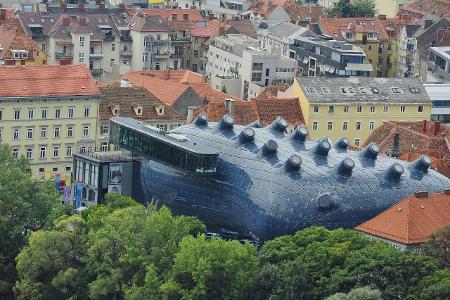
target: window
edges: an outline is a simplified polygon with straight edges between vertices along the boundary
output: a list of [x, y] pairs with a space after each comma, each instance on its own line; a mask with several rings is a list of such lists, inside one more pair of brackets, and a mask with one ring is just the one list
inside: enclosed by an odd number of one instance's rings
[[13, 148], [12, 151], [12, 152], [14, 159], [18, 159], [18, 154], [19, 150], [17, 148]]
[[332, 130], [333, 130], [333, 122], [329, 121], [327, 127], [329, 131]]
[[252, 81], [261, 81], [262, 77], [262, 73], [252, 73]]
[[373, 113], [375, 112], [375, 107], [373, 104], [370, 108], [370, 112]]
[[362, 106], [360, 105], [358, 106], [357, 107], [357, 112], [360, 113], [362, 112]]
[[13, 140], [18, 140], [20, 138], [19, 129], [14, 129], [13, 132]]
[[316, 131], [318, 130], [318, 122], [313, 122], [312, 127], [313, 130]]
[[34, 117], [34, 109], [29, 109], [28, 112], [28, 119], [33, 119]]
[[253, 63], [252, 68], [253, 71], [262, 71], [263, 67], [263, 63]]
[[0, 110], [0, 120], [2, 120], [3, 112], [4, 111]]
[[54, 138], [60, 138], [60, 127], [55, 127], [54, 130]]
[[115, 49], [115, 43], [112, 43], [112, 48], [111, 49], [114, 53]]
[[370, 130], [374, 130], [374, 122], [372, 121], [370, 122], [369, 123], [369, 128]]
[[316, 104], [313, 108], [313, 110], [315, 113], [319, 112], [319, 106], [317, 105]]
[[87, 118], [89, 117], [89, 107], [85, 107], [84, 110], [84, 117]]
[[68, 126], [67, 129], [67, 137], [73, 137], [73, 126]]
[[68, 157], [72, 157], [72, 148], [71, 146], [67, 146], [66, 149], [66, 156]]
[[85, 125], [84, 127], [83, 125], [83, 136], [85, 137], [89, 136], [89, 125]]
[[79, 63], [83, 63], [84, 61], [84, 53], [79, 53], [78, 57], [79, 59]]
[[424, 106], [420, 105], [418, 107], [418, 112], [423, 112], [423, 107]]
[[27, 139], [33, 139], [33, 128], [28, 128], [27, 131]]
[[103, 142], [101, 145], [101, 151], [103, 152], [107, 152], [108, 150], [108, 144], [107, 142]]
[[360, 144], [360, 139], [359, 138], [355, 138], [354, 143], [355, 146], [359, 146]]
[[388, 107], [389, 106], [385, 105], [383, 107], [383, 112], [388, 112]]
[[47, 138], [47, 127], [41, 127], [40, 133], [40, 137], [43, 138]]
[[73, 118], [74, 116], [74, 109], [73, 107], [69, 107], [68, 110], [68, 118]]
[[45, 159], [46, 157], [46, 147], [40, 147], [40, 156], [38, 156], [42, 159]]
[[58, 119], [61, 117], [61, 109], [60, 108], [56, 108], [55, 111], [55, 118]]
[[357, 131], [361, 130], [361, 122], [357, 121], [359, 122], [356, 122], [356, 129]]
[[59, 148], [60, 150], [59, 146], [54, 146], [53, 149], [53, 156], [54, 158], [58, 158], [59, 156]]
[[392, 87], [393, 94], [394, 93], [398, 93], [396, 94], [402, 93], [401, 89], [397, 87]]
[[44, 173], [44, 168], [39, 168], [39, 173], [42, 174]]
[[20, 118], [20, 110], [19, 109], [15, 109], [14, 112], [14, 118], [15, 120], [19, 120]]
[[101, 134], [106, 135], [109, 133], [109, 126], [107, 125], [102, 125], [101, 128]]
[[350, 106], [346, 105], [344, 107], [344, 112], [347, 113], [349, 112], [349, 107]]
[[3, 130], [4, 129], [0, 128], [0, 142], [3, 136], [2, 133], [3, 135]]
[[347, 129], [348, 131], [348, 122], [346, 121], [343, 122], [342, 130], [346, 131]]
[[198, 57], [198, 50], [193, 50], [193, 55], [194, 57]]
[[48, 108], [47, 110], [47, 108], [43, 108], [42, 110], [42, 114], [41, 115], [42, 119], [47, 119]]
[[32, 148], [27, 148], [26, 151], [26, 158], [29, 160], [33, 159], [32, 158]]
[[405, 112], [405, 106], [403, 105], [401, 106], [400, 107], [400, 112]]
[[328, 112], [330, 113], [334, 113], [334, 106], [330, 105], [328, 108]]
[[81, 36], [79, 38], [79, 45], [80, 47], [84, 47], [85, 41], [85, 37]]

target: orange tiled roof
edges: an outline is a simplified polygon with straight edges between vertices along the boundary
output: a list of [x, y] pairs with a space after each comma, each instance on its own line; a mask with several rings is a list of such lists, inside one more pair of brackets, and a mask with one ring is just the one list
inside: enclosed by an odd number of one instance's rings
[[100, 91], [86, 65], [68, 65], [64, 66], [56, 65], [45, 65], [43, 66], [8, 66], [0, 67], [0, 97], [59, 96], [67, 96], [100, 95]]
[[224, 26], [223, 29], [225, 30], [231, 26], [228, 25], [209, 25], [205, 27], [195, 27], [192, 29], [191, 30], [191, 36], [196, 37], [214, 37], [219, 35], [220, 33], [220, 27], [223, 26]]
[[278, 96], [278, 92], [281, 91], [283, 92], [287, 90], [290, 86], [287, 84], [277, 84], [273, 85], [270, 85], [265, 88], [262, 92], [257, 95], [258, 98], [275, 98]]
[[433, 12], [436, 14], [445, 16], [448, 20], [450, 17], [450, 0], [414, 0], [411, 2], [406, 4], [402, 7], [401, 11], [406, 12], [410, 11], [410, 12], [424, 16], [429, 13]]
[[38, 47], [31, 37], [27, 36], [16, 29], [8, 26], [0, 26], [0, 48], [4, 48], [0, 53], [0, 59], [9, 59], [13, 58], [11, 50], [27, 50], [31, 55], [34, 50], [38, 48]]
[[384, 41], [388, 39], [389, 37], [383, 25], [377, 17], [363, 18], [324, 18], [320, 17], [318, 21], [320, 29], [324, 35], [335, 36], [340, 39], [345, 39], [341, 32], [348, 32], [352, 31], [357, 32], [376, 32], [380, 40]]
[[417, 21], [417, 19], [393, 17], [395, 18], [391, 18], [381, 19], [379, 20], [384, 28], [385, 28], [387, 34], [389, 38], [394, 38], [398, 39], [400, 36], [401, 30], [404, 26], [409, 25], [415, 24]]
[[186, 15], [187, 16], [187, 20], [196, 22], [199, 21], [204, 21], [205, 19], [201, 16], [199, 11], [195, 9], [142, 9], [141, 12], [142, 15], [156, 16], [160, 16], [163, 20], [172, 19], [173, 21], [173, 15], [176, 15], [176, 20], [186, 20], [184, 16]]
[[430, 195], [426, 198], [418, 198], [414, 195], [407, 197], [395, 205], [368, 221], [356, 227], [357, 230], [405, 244], [416, 244], [426, 242], [431, 235], [443, 227], [450, 225], [450, 195], [445, 193], [436, 193]]
[[293, 21], [306, 20], [310, 20], [311, 24], [317, 23], [318, 18], [321, 16], [325, 16], [325, 8], [321, 6], [313, 4], [308, 4], [298, 5], [295, 0], [256, 0], [248, 9], [263, 16], [267, 16], [269, 14], [278, 6], [282, 6], [287, 13]]

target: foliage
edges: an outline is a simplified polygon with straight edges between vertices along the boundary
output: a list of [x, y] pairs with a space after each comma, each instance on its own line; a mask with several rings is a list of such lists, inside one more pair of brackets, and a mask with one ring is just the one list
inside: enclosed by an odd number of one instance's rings
[[258, 260], [255, 247], [249, 244], [241, 244], [237, 241], [226, 241], [214, 238], [208, 241], [203, 235], [197, 238], [187, 237], [183, 239], [180, 245], [180, 250], [176, 255], [169, 282], [164, 286], [164, 290], [167, 295], [172, 297], [175, 295], [182, 299], [248, 299], [251, 294], [252, 285], [255, 277], [258, 271]]
[[131, 299], [158, 299], [160, 284], [170, 272], [174, 257], [179, 248], [179, 242], [187, 235], [195, 235], [205, 231], [204, 225], [194, 218], [182, 216], [173, 216], [168, 208], [164, 207], [158, 210], [152, 205], [145, 207], [135, 202], [131, 198], [115, 193], [106, 195], [105, 204], [87, 208], [81, 215], [62, 218], [55, 226], [54, 230], [42, 230], [32, 234], [27, 245], [17, 257], [17, 267], [19, 278], [14, 289], [18, 298], [23, 299], [122, 299], [126, 296]]
[[362, 287], [353, 289], [347, 294], [343, 293], [337, 293], [325, 299], [328, 300], [382, 300], [381, 293], [380, 291], [376, 289], [372, 289], [369, 287]]
[[437, 232], [431, 236], [427, 242], [423, 246], [423, 250], [424, 254], [428, 255], [435, 258], [438, 262], [441, 267], [450, 270], [450, 225]]
[[422, 279], [417, 289], [416, 298], [426, 300], [445, 300], [449, 298], [450, 292], [450, 272], [447, 270], [440, 270]]
[[221, 92], [226, 93], [227, 93], [227, 90], [225, 85], [222, 85]]
[[296, 0], [296, 4], [301, 6], [301, 5], [305, 4], [305, 0]]
[[27, 160], [22, 157], [16, 161], [12, 155], [12, 151], [10, 147], [4, 144], [0, 144], [0, 255], [0, 298], [11, 298], [11, 289], [16, 279], [15, 262], [15, 258], [20, 250], [25, 244], [30, 233], [40, 228], [51, 228], [54, 220], [67, 212], [66, 206], [62, 205], [58, 195], [53, 185], [39, 182], [31, 177], [31, 173]]
[[[264, 285], [271, 288], [266, 289], [266, 294], [259, 295], [259, 299], [295, 299], [299, 297], [310, 299], [321, 299], [339, 292], [347, 292], [356, 287], [371, 286], [380, 290], [385, 298], [404, 298], [414, 293], [414, 289], [423, 277], [431, 274], [437, 269], [433, 259], [415, 254], [400, 252], [386, 243], [370, 241], [355, 231], [341, 229], [330, 231], [323, 228], [314, 227], [297, 232], [294, 236], [286, 236], [280, 237], [266, 243], [261, 250], [261, 255], [262, 270], [258, 276], [258, 280], [264, 280], [263, 284], [257, 281], [258, 286]], [[273, 270], [268, 275], [267, 270]]]
[[374, 0], [339, 0], [333, 7], [327, 10], [327, 15], [330, 17], [339, 17], [343, 18], [354, 17], [358, 17], [373, 16], [377, 13]]

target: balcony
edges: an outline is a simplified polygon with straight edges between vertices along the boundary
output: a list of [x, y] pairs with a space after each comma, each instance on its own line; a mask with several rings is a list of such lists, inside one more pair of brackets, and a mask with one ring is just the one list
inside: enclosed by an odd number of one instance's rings
[[121, 56], [128, 57], [132, 56], [132, 51], [128, 50], [126, 51], [121, 51], [120, 54]]
[[182, 58], [183, 54], [181, 53], [174, 53], [169, 56], [172, 58]]
[[63, 52], [56, 52], [55, 55], [56, 59], [60, 60], [61, 59], [73, 59], [73, 53]]
[[190, 43], [191, 41], [191, 39], [187, 37], [183, 38], [178, 38], [174, 37], [176, 38], [171, 38], [171, 43], [174, 44]]
[[170, 43], [170, 40], [166, 39], [167, 40], [156, 40], [153, 42], [157, 45], [166, 45]]
[[105, 35], [104, 39], [102, 40], [107, 41], [114, 41], [115, 39], [116, 38], [112, 35]]
[[158, 53], [156, 54], [155, 52], [154, 57], [156, 59], [166, 59], [171, 57], [171, 54], [169, 53]]
[[45, 40], [45, 36], [41, 33], [34, 33], [31, 35], [33, 40], [40, 41]]
[[102, 59], [104, 55], [103, 53], [89, 53], [89, 58], [92, 59]]
[[99, 68], [101, 69], [90, 69], [91, 74], [94, 76], [102, 75], [103, 73], [103, 69]]
[[122, 42], [133, 42], [133, 40], [131, 36], [120, 36], [121, 43]]

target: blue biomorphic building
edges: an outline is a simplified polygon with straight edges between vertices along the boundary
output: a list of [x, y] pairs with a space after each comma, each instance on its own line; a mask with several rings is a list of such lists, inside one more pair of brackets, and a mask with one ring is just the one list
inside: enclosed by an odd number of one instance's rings
[[450, 182], [448, 178], [430, 169], [431, 161], [426, 155], [411, 163], [381, 156], [377, 144], [371, 144], [361, 151], [348, 150], [348, 140], [344, 138], [333, 144], [327, 137], [313, 141], [307, 140], [307, 128], [300, 126], [290, 133], [286, 133], [287, 123], [281, 116], [271, 124], [265, 127], [257, 121], [247, 126], [234, 125], [232, 115], [226, 115], [217, 123], [208, 122], [206, 115], [200, 115], [195, 122], [178, 128], [168, 133], [133, 119], [116, 117], [111, 119], [110, 142], [145, 157], [141, 164], [140, 180], [146, 199], [157, 199], [159, 204], [168, 205], [175, 213], [197, 216], [212, 230], [222, 228], [238, 232], [242, 235], [267, 239], [313, 225], [321, 225], [331, 228], [342, 227], [351, 228], [371, 218], [405, 197], [419, 191], [438, 192], [450, 187]]

